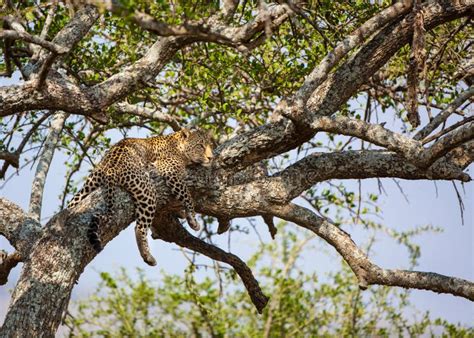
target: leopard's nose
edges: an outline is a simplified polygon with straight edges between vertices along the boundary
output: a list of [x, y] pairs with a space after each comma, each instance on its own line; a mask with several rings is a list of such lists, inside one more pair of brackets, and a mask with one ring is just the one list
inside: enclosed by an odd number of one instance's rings
[[207, 147], [206, 152], [206, 158], [208, 161], [212, 161], [213, 157], [213, 153], [211, 148], [209, 147]]

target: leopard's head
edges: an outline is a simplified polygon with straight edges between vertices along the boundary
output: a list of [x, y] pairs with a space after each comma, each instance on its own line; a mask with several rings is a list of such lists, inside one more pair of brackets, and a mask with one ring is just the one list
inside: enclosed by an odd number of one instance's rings
[[213, 156], [214, 143], [209, 133], [206, 131], [199, 129], [190, 129], [184, 128], [178, 132], [179, 134], [179, 140], [183, 154], [190, 163], [194, 164], [198, 164], [208, 166], [211, 164]]

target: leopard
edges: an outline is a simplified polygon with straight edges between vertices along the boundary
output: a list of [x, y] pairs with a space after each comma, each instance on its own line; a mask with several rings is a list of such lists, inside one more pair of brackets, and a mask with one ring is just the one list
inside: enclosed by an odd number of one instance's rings
[[137, 244], [141, 255], [145, 262], [150, 265], [156, 265], [156, 261], [150, 253], [147, 240], [147, 234], [154, 218], [159, 197], [149, 168], [155, 169], [158, 175], [164, 178], [164, 182], [171, 192], [171, 196], [178, 200], [184, 208], [183, 214], [192, 230], [198, 231], [200, 227], [196, 219], [193, 200], [185, 181], [187, 168], [193, 165], [212, 166], [214, 142], [209, 132], [198, 128], [184, 128], [176, 132], [167, 135], [144, 138], [124, 138], [110, 148], [88, 176], [83, 186], [74, 196], [68, 204], [67, 208], [72, 209], [94, 191], [101, 187], [105, 195], [106, 209], [105, 216], [93, 216], [87, 231], [87, 236], [90, 243], [98, 253], [103, 249], [99, 234], [99, 223], [106, 222], [114, 206], [114, 192], [117, 186], [125, 189], [131, 196], [134, 202], [136, 221], [135, 232]]

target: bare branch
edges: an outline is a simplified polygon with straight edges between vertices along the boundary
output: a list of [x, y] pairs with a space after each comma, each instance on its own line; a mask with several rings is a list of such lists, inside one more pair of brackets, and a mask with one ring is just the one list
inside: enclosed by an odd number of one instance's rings
[[436, 142], [422, 154], [423, 159], [421, 163], [422, 163], [426, 166], [430, 165], [435, 161], [443, 156], [453, 149], [461, 145], [466, 142], [474, 140], [474, 122], [471, 122], [445, 135], [443, 138]]
[[472, 121], [474, 121], [474, 116], [469, 116], [458, 122], [444, 129], [435, 134], [425, 138], [422, 142], [425, 144], [429, 143], [434, 140], [439, 139], [439, 138], [463, 125], [468, 123]]
[[54, 53], [51, 53], [43, 62], [41, 65], [40, 69], [39, 69], [37, 77], [35, 78], [35, 82], [34, 86], [36, 90], [40, 89], [43, 85], [54, 62], [58, 55]]
[[57, 7], [57, 5], [56, 3], [52, 3], [48, 11], [47, 16], [44, 23], [42, 30], [40, 34], [40, 38], [45, 39], [47, 36], [52, 23], [54, 18]]
[[[18, 165], [16, 168], [20, 167], [19, 166], [19, 157], [30, 138], [40, 125], [50, 116], [51, 112], [47, 112], [35, 122], [31, 128], [23, 137], [23, 139], [16, 149], [15, 153], [13, 154], [18, 156]], [[6, 171], [7, 171], [10, 164], [7, 160], [2, 167], [0, 171], [0, 179], [5, 178]]]
[[268, 297], [264, 295], [258, 283], [249, 267], [237, 256], [231, 253], [226, 252], [216, 246], [209, 244], [194, 236], [184, 229], [177, 218], [169, 214], [159, 215], [155, 218], [153, 225], [153, 238], [159, 238], [165, 241], [175, 243], [181, 246], [192, 250], [198, 252], [211, 258], [231, 265], [241, 278], [248, 292], [250, 297], [258, 312], [261, 313], [268, 301]]
[[131, 104], [125, 102], [121, 102], [114, 105], [113, 107], [121, 113], [131, 114], [136, 116], [143, 117], [150, 119], [154, 121], [167, 123], [171, 126], [174, 131], [179, 131], [181, 128], [178, 123], [177, 118], [169, 114], [165, 113], [145, 107]]
[[421, 142], [410, 139], [400, 134], [391, 131], [378, 124], [373, 124], [357, 119], [340, 116], [335, 117], [320, 117], [313, 121], [311, 127], [315, 132], [323, 131], [345, 135], [354, 136], [377, 145], [381, 146], [398, 153], [405, 157], [409, 160], [416, 164], [420, 155], [424, 152]]
[[425, 65], [426, 54], [425, 47], [425, 33], [423, 13], [420, 0], [415, 0], [415, 4], [413, 7], [414, 16], [413, 31], [413, 36], [407, 78], [407, 116], [412, 127], [416, 128], [420, 124], [420, 120], [418, 110], [418, 98], [417, 98], [419, 83], [419, 75], [423, 76]]
[[274, 224], [273, 217], [272, 215], [264, 215], [262, 216], [265, 223], [268, 227], [268, 229], [273, 240], [275, 237], [277, 233], [277, 229]]
[[49, 169], [59, 137], [65, 121], [68, 115], [64, 112], [60, 112], [55, 115], [51, 123], [48, 136], [45, 141], [43, 150], [39, 158], [35, 175], [32, 185], [29, 207], [29, 212], [32, 217], [38, 221], [41, 219], [41, 211], [43, 196], [44, 186]]
[[271, 209], [274, 215], [286, 220], [293, 222], [312, 231], [325, 240], [337, 250], [352, 269], [358, 279], [360, 288], [365, 290], [368, 285], [380, 285], [397, 286], [407, 288], [413, 288], [458, 296], [474, 301], [474, 283], [458, 278], [445, 276], [429, 272], [424, 272], [400, 270], [389, 270], [383, 269], [372, 263], [360, 248], [359, 249], [349, 234], [325, 220], [317, 216], [309, 210], [294, 204], [284, 206], [277, 206]]
[[59, 55], [67, 53], [69, 49], [67, 48], [39, 37], [28, 34], [30, 33], [20, 31], [10, 30], [0, 30], [0, 38], [7, 38], [15, 40], [21, 40], [35, 44], [40, 46], [54, 53]]
[[19, 154], [17, 153], [12, 153], [5, 151], [0, 151], [0, 159], [4, 160], [6, 163], [14, 167], [15, 168], [19, 168]]
[[394, 270], [375, 268], [367, 274], [366, 278], [369, 285], [378, 285], [395, 286], [414, 289], [427, 290], [439, 293], [446, 293], [465, 298], [474, 301], [474, 283], [460, 278], [446, 276], [431, 272], [427, 272], [400, 270]]
[[470, 99], [470, 97], [474, 95], [474, 86], [470, 86], [467, 90], [463, 91], [456, 99], [452, 101], [446, 109], [441, 112], [436, 116], [424, 127], [413, 137], [416, 140], [421, 140], [425, 138], [430, 134], [440, 125], [447, 120], [447, 118], [457, 110], [466, 100]]

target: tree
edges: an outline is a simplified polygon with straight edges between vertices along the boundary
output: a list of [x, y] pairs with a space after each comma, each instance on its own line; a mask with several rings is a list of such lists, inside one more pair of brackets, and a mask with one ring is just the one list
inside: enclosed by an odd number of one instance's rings
[[[331, 191], [317, 191], [315, 184], [335, 179], [389, 178], [471, 181], [465, 170], [474, 158], [474, 123], [463, 111], [472, 94], [472, 59], [469, 55], [473, 1], [388, 2], [319, 2], [281, 1], [274, 3], [227, 0], [209, 3], [128, 1], [114, 2], [3, 2], [2, 9], [3, 28], [0, 32], [3, 54], [0, 64], [3, 77], [22, 76], [16, 84], [0, 87], [1, 145], [0, 159], [4, 161], [0, 174], [4, 179], [10, 168], [25, 164], [26, 145], [40, 146], [28, 213], [4, 198], [0, 199], [0, 231], [17, 251], [1, 255], [0, 276], [4, 283], [10, 270], [19, 262], [25, 263], [1, 331], [1, 336], [52, 336], [61, 322], [75, 281], [95, 255], [85, 236], [92, 215], [105, 213], [100, 192], [94, 194], [74, 211], [62, 210], [44, 225], [40, 221], [43, 190], [49, 166], [56, 148], [70, 155], [61, 206], [77, 188], [74, 180], [79, 170], [111, 144], [106, 132], [119, 129], [125, 136], [133, 126], [147, 128], [154, 134], [162, 134], [168, 126], [177, 131], [185, 123], [211, 129], [219, 141], [212, 168], [192, 168], [187, 178], [203, 221], [218, 220], [218, 234], [227, 231], [233, 218], [261, 216], [275, 236], [274, 217], [289, 221], [320, 236], [340, 254], [355, 275], [361, 290], [371, 285], [399, 286], [452, 294], [474, 300], [473, 282], [429, 272], [390, 270], [377, 266], [341, 227], [340, 220], [331, 221], [324, 205], [338, 202]], [[173, 201], [160, 178], [156, 176], [156, 189], [170, 202], [159, 206], [151, 236], [175, 243], [231, 265], [239, 275], [259, 313], [268, 301], [249, 267], [238, 257], [186, 232], [174, 214], [181, 207]], [[102, 242], [107, 243], [134, 220], [134, 209], [129, 196], [124, 191], [117, 196], [113, 218], [101, 230]], [[397, 131], [376, 122], [380, 114], [394, 114], [402, 125]], [[343, 202], [356, 211], [352, 222], [357, 223], [364, 217], [350, 192], [343, 192]], [[366, 101], [363, 114], [353, 107], [355, 97]], [[305, 208], [293, 201], [302, 195], [313, 207]]]

